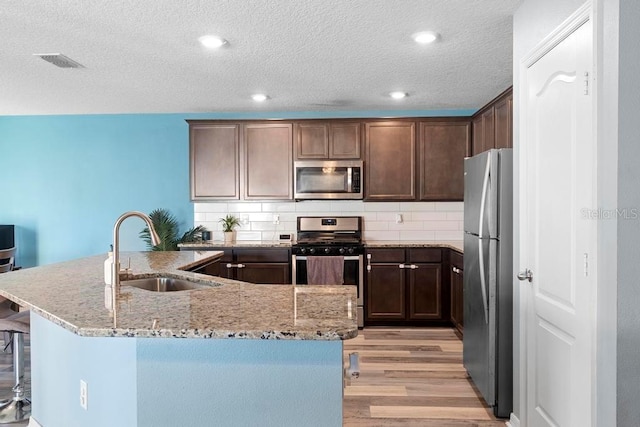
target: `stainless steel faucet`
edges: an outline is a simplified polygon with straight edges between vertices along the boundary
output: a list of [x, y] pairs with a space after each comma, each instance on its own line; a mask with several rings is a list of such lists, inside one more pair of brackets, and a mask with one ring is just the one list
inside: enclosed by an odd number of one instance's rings
[[113, 254], [112, 277], [112, 283], [114, 303], [113, 306], [115, 309], [115, 296], [120, 286], [120, 279], [119, 275], [120, 271], [119, 258], [120, 260], [119, 247], [119, 229], [122, 222], [129, 217], [136, 216], [144, 220], [148, 228], [149, 228], [151, 240], [153, 245], [158, 245], [161, 241], [156, 231], [150, 218], [144, 213], [137, 211], [129, 211], [120, 216], [115, 223], [113, 233]]

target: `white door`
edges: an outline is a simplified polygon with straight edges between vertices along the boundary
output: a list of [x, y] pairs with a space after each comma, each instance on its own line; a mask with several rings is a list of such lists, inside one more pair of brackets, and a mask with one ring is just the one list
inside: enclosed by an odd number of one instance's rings
[[595, 201], [595, 140], [592, 122], [592, 98], [591, 87], [593, 41], [591, 20], [588, 13], [557, 33], [533, 55], [523, 69], [522, 116], [520, 204], [521, 208], [521, 270], [529, 269], [533, 280], [520, 282], [525, 303], [521, 308], [521, 321], [525, 325], [526, 349], [522, 366], [526, 371], [526, 403], [525, 426], [587, 427], [591, 425], [592, 371], [593, 362], [592, 345], [595, 321], [593, 301], [595, 285], [595, 253], [596, 221], [588, 218]]

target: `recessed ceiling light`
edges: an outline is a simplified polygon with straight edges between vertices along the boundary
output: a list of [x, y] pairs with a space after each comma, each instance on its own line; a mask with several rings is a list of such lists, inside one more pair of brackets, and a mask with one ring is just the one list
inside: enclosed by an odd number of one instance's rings
[[252, 94], [252, 99], [257, 102], [261, 102], [265, 101], [269, 98], [267, 95], [263, 94], [254, 94], [253, 96]]
[[224, 39], [218, 36], [210, 35], [205, 35], [198, 38], [198, 41], [205, 47], [211, 49], [216, 49], [221, 47], [229, 43]]
[[415, 42], [422, 44], [427, 44], [431, 43], [435, 41], [439, 38], [439, 34], [435, 32], [431, 31], [426, 31], [422, 32], [419, 32], [412, 35], [412, 39], [413, 38]]
[[405, 92], [399, 91], [394, 91], [396, 92], [391, 92], [389, 95], [394, 99], [402, 99], [408, 96], [409, 95]]

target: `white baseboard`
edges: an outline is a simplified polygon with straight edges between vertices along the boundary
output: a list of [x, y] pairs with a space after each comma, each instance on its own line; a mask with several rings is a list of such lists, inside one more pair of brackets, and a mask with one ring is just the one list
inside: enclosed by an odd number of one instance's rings
[[32, 417], [30, 417], [29, 420], [29, 425], [28, 423], [27, 427], [43, 427]]
[[520, 420], [512, 413], [511, 412], [509, 421], [506, 422], [506, 426], [509, 427], [520, 427]]

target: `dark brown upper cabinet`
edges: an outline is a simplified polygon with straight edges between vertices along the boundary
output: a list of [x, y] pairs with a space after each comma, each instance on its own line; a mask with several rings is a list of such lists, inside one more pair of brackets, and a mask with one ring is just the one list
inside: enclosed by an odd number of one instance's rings
[[361, 159], [361, 122], [333, 121], [307, 121], [296, 123], [294, 128], [295, 136], [295, 159], [300, 160], [343, 159]]
[[494, 105], [495, 135], [495, 148], [512, 148], [513, 144], [513, 132], [512, 127], [513, 119], [512, 115], [513, 107], [513, 99], [511, 91], [508, 96], [501, 99]]
[[190, 148], [191, 196], [192, 200], [291, 200], [293, 196], [292, 174], [293, 170], [293, 123], [281, 122], [275, 123], [249, 122], [245, 123], [235, 122], [189, 121], [190, 131]]
[[415, 178], [416, 162], [416, 140], [415, 133], [416, 123], [412, 121], [378, 121], [365, 123], [365, 193], [364, 200], [369, 201], [381, 201], [416, 200], [416, 182]]
[[190, 128], [190, 183], [192, 200], [199, 200], [240, 199], [240, 124], [191, 123]]
[[253, 123], [244, 125], [244, 157], [245, 163], [244, 172], [244, 200], [279, 199], [293, 199], [293, 190], [292, 133], [292, 123]]
[[486, 151], [493, 148], [512, 148], [512, 117], [513, 101], [512, 88], [510, 88], [483, 107], [472, 117], [473, 125], [472, 139], [473, 155]]
[[452, 119], [448, 120], [419, 123], [419, 201], [462, 201], [464, 194], [464, 158], [471, 154], [471, 122], [467, 119]]

